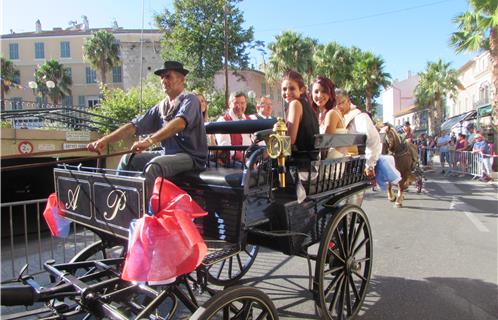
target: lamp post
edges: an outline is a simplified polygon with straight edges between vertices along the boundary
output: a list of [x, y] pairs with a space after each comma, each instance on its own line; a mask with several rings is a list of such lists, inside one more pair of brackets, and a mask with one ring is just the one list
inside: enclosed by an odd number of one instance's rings
[[35, 93], [35, 92], [38, 87], [37, 83], [34, 81], [29, 81], [28, 83], [28, 87], [32, 89], [33, 93], [34, 95]]

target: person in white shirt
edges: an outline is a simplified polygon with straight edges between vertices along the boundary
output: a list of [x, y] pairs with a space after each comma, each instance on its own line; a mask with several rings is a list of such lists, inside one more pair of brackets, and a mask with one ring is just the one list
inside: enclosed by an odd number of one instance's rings
[[[245, 113], [247, 105], [247, 95], [243, 92], [235, 92], [230, 95], [229, 102], [229, 108], [226, 114], [218, 118], [217, 122], [229, 121], [250, 120], [250, 119]], [[239, 145], [248, 146], [252, 144], [251, 138], [249, 134], [232, 133], [234, 134], [215, 134], [217, 146], [235, 146]], [[243, 151], [230, 151], [230, 159], [239, 162], [243, 161]]]
[[343, 114], [345, 122], [345, 126], [348, 130], [348, 133], [363, 134], [367, 136], [365, 151], [366, 164], [365, 171], [366, 175], [370, 177], [374, 176], [375, 167], [382, 150], [382, 146], [379, 134], [369, 115], [366, 113], [360, 111], [356, 106], [351, 103], [348, 93], [343, 89], [335, 89], [336, 99], [336, 105]]
[[271, 99], [267, 96], [263, 96], [260, 100], [258, 105], [256, 107], [256, 111], [258, 112], [249, 116], [250, 118], [255, 120], [262, 119], [273, 119], [272, 112], [272, 103]]

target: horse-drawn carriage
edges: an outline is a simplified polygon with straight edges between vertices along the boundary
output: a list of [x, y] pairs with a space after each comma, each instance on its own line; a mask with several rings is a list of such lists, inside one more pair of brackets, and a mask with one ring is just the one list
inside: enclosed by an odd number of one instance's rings
[[[2, 305], [30, 305], [36, 302], [45, 302], [44, 308], [20, 313], [19, 318], [28, 316], [46, 319], [95, 318], [122, 319], [170, 319], [192, 314], [191, 319], [278, 319], [276, 308], [267, 295], [255, 288], [236, 285], [237, 280], [246, 274], [256, 258], [259, 245], [290, 255], [300, 256], [315, 261], [314, 274], [310, 269], [311, 289], [323, 319], [352, 319], [359, 311], [366, 294], [372, 268], [372, 243], [370, 225], [361, 204], [369, 182], [364, 173], [365, 162], [364, 155], [324, 160], [300, 161], [292, 157], [285, 163], [285, 156], [290, 154], [288, 139], [278, 129], [276, 133], [270, 129], [275, 121], [252, 120], [235, 123], [214, 123], [206, 126], [208, 133], [253, 133], [256, 142], [248, 147], [210, 147], [211, 160], [207, 170], [187, 172], [171, 180], [189, 194], [209, 214], [194, 220], [209, 249], [200, 266], [193, 272], [181, 275], [166, 284], [126, 281], [121, 278], [128, 244], [130, 222], [147, 214], [146, 184], [141, 173], [118, 174], [111, 170], [64, 165], [54, 169], [57, 196], [64, 205], [65, 217], [92, 230], [100, 239], [77, 254], [67, 263], [45, 262], [44, 267], [52, 281], [50, 286], [41, 287], [28, 275], [21, 274], [18, 284], [1, 287]], [[365, 144], [365, 135], [318, 135], [315, 140], [316, 153], [326, 152], [329, 148]], [[243, 151], [245, 155], [240, 167], [229, 161], [222, 164], [218, 159], [221, 153]], [[211, 296], [202, 306], [197, 295], [202, 292]], [[318, 251], [309, 251], [311, 246], [318, 246]], [[224, 287], [217, 291], [211, 284]], [[266, 145], [257, 142], [266, 140]]]

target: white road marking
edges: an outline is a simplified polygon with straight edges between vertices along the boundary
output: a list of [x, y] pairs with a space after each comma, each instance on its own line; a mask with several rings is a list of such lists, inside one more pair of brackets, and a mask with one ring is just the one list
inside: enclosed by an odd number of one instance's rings
[[467, 217], [474, 225], [480, 232], [489, 232], [489, 229], [471, 212], [466, 210], [473, 208], [473, 207], [464, 202], [460, 201], [457, 196], [453, 196], [451, 201], [449, 205], [449, 210], [454, 210], [458, 212], [463, 212]]
[[472, 212], [464, 211], [465, 214], [479, 231], [482, 232], [489, 232], [489, 230]]

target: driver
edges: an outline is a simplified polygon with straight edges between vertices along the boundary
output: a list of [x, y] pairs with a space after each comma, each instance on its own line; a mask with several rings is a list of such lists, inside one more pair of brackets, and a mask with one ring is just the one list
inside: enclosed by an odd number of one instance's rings
[[[185, 77], [189, 71], [185, 69], [181, 63], [174, 61], [166, 61], [161, 69], [157, 69], [154, 73], [160, 77], [163, 90], [167, 97], [151, 108], [145, 113], [107, 135], [87, 145], [88, 150], [98, 152], [102, 151], [109, 143], [118, 141], [133, 135], [150, 135], [143, 140], [135, 142], [130, 149], [135, 155], [130, 162], [130, 154], [123, 155], [118, 165], [118, 171], [125, 170], [142, 170], [146, 168], [145, 173], [148, 197], [150, 195], [155, 178], [159, 176], [170, 177], [189, 170], [205, 168], [208, 153], [206, 133], [198, 99], [194, 94], [184, 91], [184, 85]], [[156, 145], [160, 144], [160, 151], [144, 151]], [[159, 165], [151, 165], [145, 166], [149, 163], [154, 163]]]

